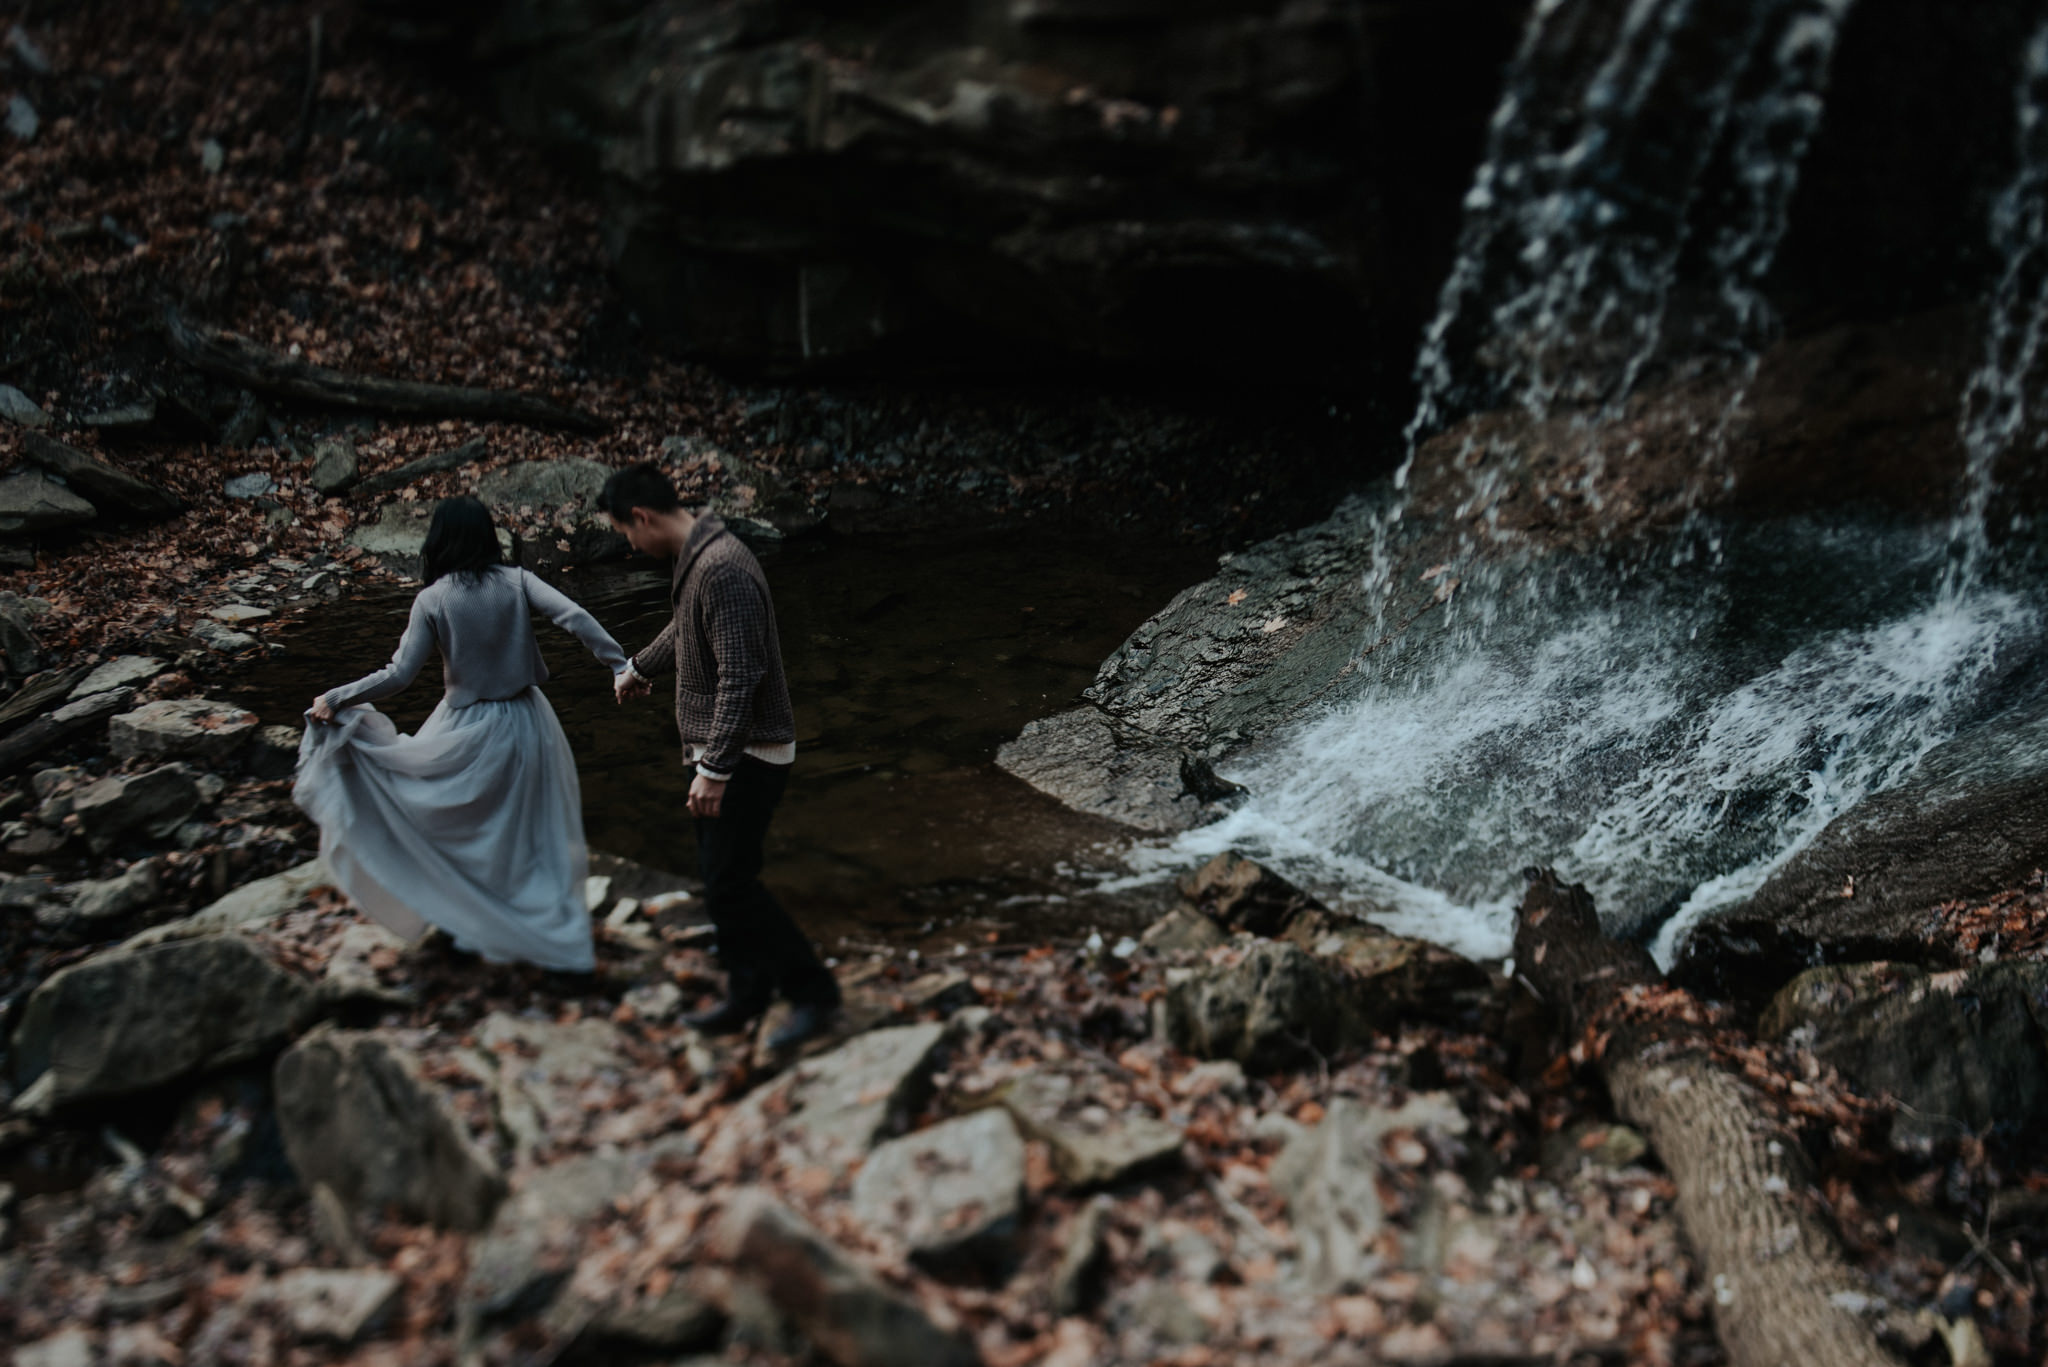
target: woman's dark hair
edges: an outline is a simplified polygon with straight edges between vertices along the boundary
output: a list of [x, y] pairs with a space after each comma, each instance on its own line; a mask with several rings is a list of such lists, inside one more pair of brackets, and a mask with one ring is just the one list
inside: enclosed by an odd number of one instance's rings
[[682, 505], [673, 484], [667, 475], [656, 465], [644, 462], [615, 472], [608, 477], [596, 501], [599, 510], [620, 521], [627, 521], [632, 508], [644, 507], [658, 513], [673, 511]]
[[451, 573], [477, 583], [487, 569], [504, 562], [493, 519], [484, 504], [473, 496], [458, 496], [443, 500], [434, 511], [422, 552], [422, 578], [426, 586]]

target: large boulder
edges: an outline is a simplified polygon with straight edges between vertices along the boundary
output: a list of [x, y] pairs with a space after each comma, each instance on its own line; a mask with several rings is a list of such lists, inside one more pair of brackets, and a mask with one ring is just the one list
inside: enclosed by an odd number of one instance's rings
[[1893, 1096], [1903, 1103], [1893, 1121], [1893, 1141], [1910, 1148], [1988, 1131], [2029, 1135], [2048, 1122], [2048, 962], [2010, 961], [1933, 974], [1907, 966], [1881, 963], [1816, 967], [1801, 974], [1775, 998], [1759, 1024], [1764, 1038], [1797, 1040], [1865, 1091]]
[[202, 764], [225, 766], [237, 759], [259, 723], [256, 715], [231, 704], [201, 698], [159, 700], [112, 719], [109, 726], [110, 748], [117, 758], [191, 759]]
[[913, 1259], [940, 1273], [962, 1267], [1002, 1267], [1020, 1223], [1025, 1179], [1025, 1147], [1008, 1112], [992, 1107], [881, 1144], [867, 1159], [853, 1183], [853, 1213], [873, 1234], [905, 1244]]
[[1085, 706], [1028, 723], [1017, 737], [997, 749], [998, 766], [1077, 810], [1112, 820], [1147, 834], [1170, 834], [1193, 828], [1221, 815], [1231, 787], [1216, 778], [1205, 762], [1175, 743], [1133, 734], [1120, 735], [1110, 721], [1096, 709]]
[[392, 1210], [402, 1218], [470, 1232], [487, 1228], [507, 1188], [497, 1163], [475, 1142], [434, 1085], [427, 1081], [407, 1040], [395, 1032], [322, 1029], [301, 1040], [278, 1059], [274, 1073], [277, 1115], [288, 1158], [306, 1185], [326, 1184], [350, 1211], [373, 1215]]
[[496, 510], [559, 508], [570, 504], [582, 509], [592, 507], [612, 469], [591, 460], [571, 458], [515, 462], [485, 475], [477, 484], [477, 497]]
[[261, 927], [302, 906], [315, 889], [330, 884], [332, 876], [322, 860], [315, 858], [273, 875], [251, 881], [217, 899], [192, 915], [151, 927], [137, 935], [129, 944], [135, 946]]
[[583, 458], [517, 462], [487, 474], [478, 484], [477, 496], [502, 515], [515, 512], [553, 513], [558, 525], [521, 548], [522, 561], [541, 567], [589, 563], [624, 558], [631, 548], [606, 515], [596, 510], [596, 499], [612, 469]]
[[1357, 984], [1339, 969], [1298, 946], [1282, 941], [1255, 941], [1233, 960], [1195, 968], [1173, 984], [1155, 1006], [1158, 1032], [1183, 1051], [1202, 1058], [1231, 1058], [1251, 1069], [1268, 1069], [1306, 1058], [1312, 1050], [1326, 1055], [1369, 1038], [1370, 1023]]
[[256, 1058], [284, 1044], [309, 1024], [318, 1006], [309, 985], [273, 964], [247, 938], [213, 936], [103, 953], [53, 974], [32, 993], [12, 1041], [17, 1082], [33, 1087], [38, 1108], [123, 1096], [149, 1090], [211, 1069]]

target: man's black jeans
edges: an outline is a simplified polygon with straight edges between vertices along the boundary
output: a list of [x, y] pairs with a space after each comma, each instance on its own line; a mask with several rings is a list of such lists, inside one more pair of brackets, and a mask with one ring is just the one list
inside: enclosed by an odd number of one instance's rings
[[743, 756], [726, 788], [718, 818], [697, 818], [694, 824], [708, 913], [717, 933], [719, 957], [729, 976], [728, 997], [747, 1004], [764, 1004], [777, 991], [796, 1004], [836, 1005], [841, 998], [835, 979], [819, 960], [808, 939], [761, 881], [764, 835], [787, 784], [789, 767]]

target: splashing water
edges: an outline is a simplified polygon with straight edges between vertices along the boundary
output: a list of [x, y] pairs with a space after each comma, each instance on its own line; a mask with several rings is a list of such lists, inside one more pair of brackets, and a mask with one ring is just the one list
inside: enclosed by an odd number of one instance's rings
[[[2026, 49], [2018, 101], [2020, 168], [1993, 208], [1992, 241], [2003, 267], [1987, 325], [1986, 358], [1966, 390], [1962, 435], [1968, 458], [1964, 500], [1947, 531], [1863, 522], [1722, 525], [1697, 510], [1655, 549], [1544, 557], [1516, 553], [1488, 524], [1505, 461], [1476, 461], [1460, 514], [1490, 532], [1490, 546], [1466, 539], [1467, 583], [1461, 598], [1367, 660], [1350, 696], [1243, 754], [1228, 774], [1252, 793], [1236, 812], [1138, 860], [1162, 868], [1234, 848], [1266, 859], [1339, 904], [1482, 958], [1508, 953], [1521, 866], [1540, 860], [1588, 882], [1611, 928], [1648, 936], [1667, 967], [1701, 917], [1744, 900], [1837, 817], [1913, 775], [1936, 747], [1983, 729], [2003, 763], [2048, 771], [2048, 753], [2019, 753], [2019, 738], [2048, 732], [2013, 720], [2048, 717], [2048, 624], [2028, 593], [2048, 546], [2014, 535], [1992, 561], [1987, 524], [1998, 462], [2020, 436], [2048, 314], [2048, 23]], [[1589, 453], [1672, 339], [1669, 306], [1703, 176], [1725, 146], [1738, 201], [1705, 244], [1713, 301], [1686, 344], [1729, 368], [1726, 405], [1700, 429], [1695, 492], [1710, 481], [1773, 324], [1760, 286], [1781, 240], [1800, 162], [1817, 126], [1836, 37], [1852, 0], [1758, 0], [1702, 59], [1683, 55], [1698, 12], [1689, 0], [1635, 0], [1624, 9], [1542, 0], [1530, 16], [1469, 200], [1459, 259], [1422, 346], [1405, 484], [1419, 440], [1481, 405], [1570, 418]], [[1384, 633], [1404, 501], [1399, 496], [1375, 525], [1371, 576]], [[1584, 81], [1559, 53], [1605, 53]], [[1587, 461], [1588, 500], [1597, 503], [1598, 460]]]
[[1225, 820], [1189, 833], [1158, 857], [1177, 864], [1232, 848], [1253, 853], [1385, 925], [1485, 957], [1507, 953], [1521, 866], [1535, 859], [1587, 881], [1611, 926], [1640, 933], [1663, 926], [1655, 951], [1667, 962], [1698, 917], [1740, 900], [1837, 815], [1909, 774], [1930, 748], [2010, 701], [2016, 680], [2044, 662], [2041, 616], [2013, 591], [1982, 587], [1961, 604], [1938, 601], [1927, 590], [1946, 545], [1937, 531], [1797, 525], [1727, 530], [1729, 572], [1706, 588], [1679, 567], [1657, 580], [1615, 565], [1579, 565], [1572, 597], [1537, 614], [1506, 614], [1480, 650], [1448, 638], [1417, 651], [1404, 675], [1373, 677], [1359, 694], [1247, 756], [1229, 774], [1253, 795]]
[[2036, 365], [2048, 320], [2048, 22], [2044, 22], [2027, 45], [2017, 99], [2018, 171], [1993, 204], [1990, 233], [2002, 265], [1987, 319], [1986, 355], [1966, 388], [1961, 433], [1966, 456], [1965, 493], [1951, 530], [1951, 555], [1943, 590], [1946, 597], [1959, 599], [1980, 576], [1989, 552], [1988, 517], [1998, 461], [2018, 439], [2027, 417], [2026, 381]]

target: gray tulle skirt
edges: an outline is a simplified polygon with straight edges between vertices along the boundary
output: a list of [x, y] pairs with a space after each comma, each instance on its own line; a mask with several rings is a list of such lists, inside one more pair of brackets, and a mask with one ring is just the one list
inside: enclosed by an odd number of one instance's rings
[[555, 712], [536, 687], [510, 699], [452, 708], [444, 700], [414, 735], [399, 734], [391, 720], [369, 705], [346, 708], [332, 725], [306, 721], [293, 797], [321, 828], [321, 854], [338, 886], [362, 912], [405, 939], [417, 939], [431, 924], [448, 932], [458, 946], [494, 961], [524, 961], [559, 970], [588, 971], [595, 964], [584, 890], [588, 861], [574, 758]]

